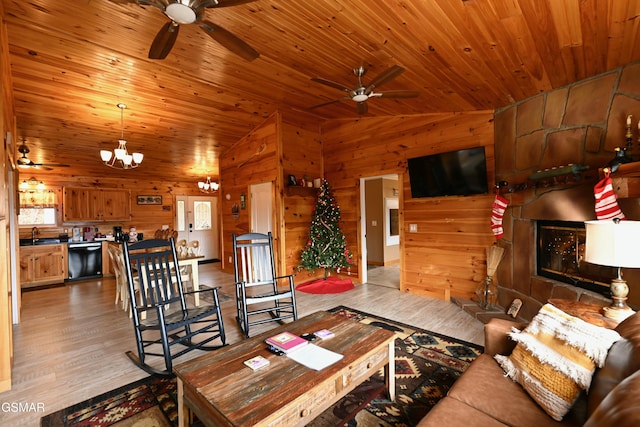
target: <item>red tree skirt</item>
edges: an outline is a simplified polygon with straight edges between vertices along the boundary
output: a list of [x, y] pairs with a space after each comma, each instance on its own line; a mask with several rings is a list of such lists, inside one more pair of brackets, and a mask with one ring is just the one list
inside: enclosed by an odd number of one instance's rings
[[299, 291], [312, 294], [333, 294], [345, 292], [349, 290], [354, 289], [354, 285], [350, 279], [341, 279], [332, 276], [326, 279], [320, 279], [314, 280], [300, 284], [295, 288]]

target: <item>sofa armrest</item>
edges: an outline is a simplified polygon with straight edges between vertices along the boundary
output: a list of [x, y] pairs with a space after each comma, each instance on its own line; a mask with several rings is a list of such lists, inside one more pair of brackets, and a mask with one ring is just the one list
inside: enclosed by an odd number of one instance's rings
[[495, 357], [496, 354], [509, 355], [514, 348], [515, 348], [516, 342], [509, 337], [508, 333], [512, 331], [512, 327], [522, 330], [527, 325], [522, 323], [505, 319], [494, 318], [484, 325], [484, 330], [485, 340], [484, 345], [485, 349], [485, 353]]

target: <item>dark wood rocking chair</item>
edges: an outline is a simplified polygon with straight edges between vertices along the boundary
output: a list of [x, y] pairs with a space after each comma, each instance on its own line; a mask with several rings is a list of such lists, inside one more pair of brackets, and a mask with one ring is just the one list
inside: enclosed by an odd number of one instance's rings
[[[276, 276], [273, 252], [273, 239], [270, 231], [268, 234], [250, 233], [239, 235], [233, 235], [234, 264], [236, 288], [237, 320], [246, 337], [250, 337], [250, 326], [271, 322], [285, 323], [282, 320], [290, 318], [297, 321], [297, 314], [293, 275]], [[250, 321], [250, 316], [257, 319]], [[277, 285], [283, 283], [281, 287]]]
[[[185, 292], [177, 265], [178, 261], [174, 238], [168, 240], [152, 239], [130, 244], [123, 244], [123, 256], [137, 348], [137, 355], [130, 351], [125, 354], [142, 369], [151, 374], [172, 376], [172, 360], [194, 349], [212, 350], [225, 346], [226, 340], [218, 295], [218, 288], [208, 288], [197, 291], [200, 295], [200, 305], [196, 306], [186, 298], [197, 292]], [[147, 363], [147, 356], [164, 358], [164, 370], [153, 367]], [[186, 346], [178, 351], [172, 351], [174, 345]], [[220, 345], [206, 345], [219, 338]], [[211, 301], [203, 299], [208, 295]]]

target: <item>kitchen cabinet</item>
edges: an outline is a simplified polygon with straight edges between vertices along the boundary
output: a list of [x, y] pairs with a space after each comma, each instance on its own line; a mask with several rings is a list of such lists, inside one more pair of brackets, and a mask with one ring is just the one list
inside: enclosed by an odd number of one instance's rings
[[72, 188], [67, 186], [64, 190], [63, 205], [63, 217], [65, 222], [71, 222], [84, 221], [97, 222], [130, 220], [130, 190], [112, 189]]
[[67, 248], [66, 244], [49, 244], [51, 245], [20, 246], [20, 281], [21, 287], [28, 287], [40, 285], [59, 283], [63, 283], [66, 277], [67, 256], [66, 252]]

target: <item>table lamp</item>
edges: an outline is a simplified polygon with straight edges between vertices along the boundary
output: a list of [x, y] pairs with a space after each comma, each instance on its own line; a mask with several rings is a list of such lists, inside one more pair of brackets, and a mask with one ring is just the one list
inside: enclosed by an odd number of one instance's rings
[[612, 279], [611, 286], [612, 304], [604, 309], [604, 316], [620, 321], [635, 313], [626, 303], [629, 290], [626, 281], [622, 279], [621, 268], [640, 268], [640, 255], [637, 250], [640, 246], [640, 221], [614, 219], [610, 220], [585, 221], [586, 237], [584, 261], [595, 264], [613, 267], [617, 268], [617, 278]]

